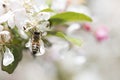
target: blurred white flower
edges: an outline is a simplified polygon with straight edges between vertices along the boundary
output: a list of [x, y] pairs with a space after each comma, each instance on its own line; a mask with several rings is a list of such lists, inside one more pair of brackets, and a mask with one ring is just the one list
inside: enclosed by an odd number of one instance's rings
[[9, 49], [9, 48], [6, 47], [5, 50], [6, 48], [3, 58], [3, 65], [6, 66], [10, 65], [14, 60], [14, 56], [13, 55]]
[[83, 5], [72, 5], [68, 7], [67, 10], [68, 11], [72, 11], [85, 14], [92, 17], [88, 7], [87, 7]]
[[52, 2], [52, 6], [50, 7], [54, 10], [59, 11], [64, 11], [66, 7], [67, 3], [67, 0], [53, 0]]
[[74, 63], [77, 65], [81, 65], [85, 63], [87, 61], [85, 56], [76, 56], [74, 60]]
[[34, 5], [33, 6], [35, 11], [38, 12], [44, 9], [48, 8], [48, 6], [45, 2], [45, 0], [34, 0]]
[[81, 26], [79, 23], [74, 23], [70, 25], [67, 29], [67, 34], [71, 34], [82, 27]]

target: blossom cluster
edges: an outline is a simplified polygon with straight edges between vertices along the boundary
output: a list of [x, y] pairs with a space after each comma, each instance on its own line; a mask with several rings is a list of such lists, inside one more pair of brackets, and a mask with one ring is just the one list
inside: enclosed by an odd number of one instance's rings
[[[46, 31], [50, 30], [49, 25], [50, 27], [50, 24], [48, 20], [50, 18], [51, 14], [52, 13], [46, 12], [42, 12], [40, 11], [46, 8], [48, 8], [48, 7], [44, 2], [40, 3], [36, 2], [38, 1], [30, 0], [1, 0], [0, 3], [0, 44], [3, 47], [0, 49], [5, 49], [1, 51], [4, 53], [3, 54], [3, 64], [4, 66], [8, 66], [10, 64], [14, 61], [14, 54], [13, 56], [12, 51], [5, 45], [12, 45], [11, 42], [14, 37], [15, 34], [11, 33], [11, 29], [12, 30], [16, 28], [18, 29], [18, 32], [21, 37], [21, 38], [26, 39], [28, 40], [29, 37], [28, 36], [26, 33], [29, 32], [31, 32], [32, 35], [34, 33], [30, 31], [32, 31], [36, 30], [36, 32], [40, 32], [43, 34], [39, 36], [41, 37], [46, 35]], [[40, 40], [41, 45], [40, 46], [40, 51], [36, 53], [38, 54], [36, 55], [41, 55], [45, 53], [45, 51], [44, 44], [42, 40]], [[26, 47], [30, 47], [29, 48], [32, 52], [32, 41], [31, 36], [30, 38], [27, 44], [26, 43]], [[33, 46], [36, 47], [36, 45]]]

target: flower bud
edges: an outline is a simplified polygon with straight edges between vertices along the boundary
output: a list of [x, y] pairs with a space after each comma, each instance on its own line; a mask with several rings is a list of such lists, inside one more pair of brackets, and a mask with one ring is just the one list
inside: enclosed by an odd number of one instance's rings
[[11, 38], [10, 34], [11, 33], [7, 31], [3, 31], [1, 32], [0, 33], [0, 43], [4, 43], [9, 42]]

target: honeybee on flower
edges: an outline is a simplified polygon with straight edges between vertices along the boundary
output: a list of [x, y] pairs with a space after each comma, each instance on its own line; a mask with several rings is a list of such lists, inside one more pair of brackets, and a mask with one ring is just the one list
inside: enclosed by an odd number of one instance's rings
[[[27, 39], [28, 37], [25, 32], [23, 26], [27, 26], [27, 21], [32, 21], [29, 23], [33, 26], [37, 26], [31, 28], [31, 26], [29, 26], [30, 29], [32, 29], [37, 28], [35, 29], [39, 31], [34, 31], [33, 30], [32, 35], [30, 39], [31, 40], [30, 43], [31, 46], [28, 47], [32, 47], [32, 50], [33, 54], [39, 55], [36, 53], [42, 54], [46, 53], [45, 52], [44, 44], [41, 38], [44, 35], [41, 35], [41, 33], [43, 34], [45, 30], [46, 29], [42, 26], [46, 26], [46, 24], [48, 25], [49, 23], [45, 17], [45, 22], [44, 20], [42, 24], [41, 21], [43, 20], [44, 16], [47, 17], [44, 15], [40, 17], [42, 19], [37, 18], [38, 16], [43, 14], [43, 13], [33, 17], [34, 13], [38, 12], [36, 10], [37, 8], [35, 6], [31, 6], [31, 8], [35, 9], [35, 11], [31, 11], [33, 10], [25, 7], [25, 1], [25, 0], [18, 1], [14, 0], [1, 0], [0, 3], [0, 49], [4, 49], [2, 50], [3, 56], [2, 64], [5, 66], [8, 66], [14, 62], [14, 56], [12, 52], [7, 46], [8, 45], [15, 45], [11, 43], [9, 44], [10, 41], [12, 41], [12, 37], [15, 38], [14, 37], [14, 36], [16, 33], [13, 34], [10, 30], [15, 29], [16, 26], [18, 32], [21, 37], [22, 38]], [[26, 4], [27, 7], [29, 5], [27, 4]], [[31, 3], [33, 2], [28, 2]], [[4, 25], [1, 24], [6, 24]], [[41, 30], [40, 28], [41, 26]], [[11, 34], [12, 36], [11, 38]], [[28, 28], [27, 29], [29, 30]]]
[[26, 45], [26, 48], [27, 46], [30, 50], [33, 56], [37, 56], [42, 55], [45, 53], [44, 41], [43, 43], [42, 37], [46, 35], [48, 33], [45, 31], [49, 30], [50, 26], [50, 25], [49, 21], [40, 21], [42, 22], [39, 21], [37, 25], [31, 25], [31, 27], [29, 26], [28, 28], [24, 28], [26, 32], [27, 31], [31, 33], [31, 37]]
[[24, 25], [24, 29], [26, 32], [30, 32], [31, 36], [27, 44], [26, 43], [26, 48], [27, 46], [30, 50], [33, 56], [37, 56], [42, 55], [45, 53], [44, 41], [43, 43], [42, 37], [46, 36], [47, 35], [47, 31], [51, 30], [50, 29], [50, 22], [47, 20], [50, 18], [50, 14], [46, 12], [41, 12], [39, 13], [35, 16], [31, 17], [33, 16], [31, 16], [29, 21], [27, 23], [25, 27]]

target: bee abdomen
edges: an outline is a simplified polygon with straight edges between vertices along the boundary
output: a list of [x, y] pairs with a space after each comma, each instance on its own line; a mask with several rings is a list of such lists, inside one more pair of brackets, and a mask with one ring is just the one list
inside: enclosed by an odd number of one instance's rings
[[39, 50], [39, 46], [35, 45], [32, 45], [32, 53], [33, 55], [37, 54], [37, 53]]

